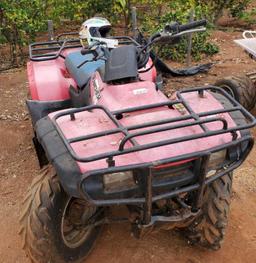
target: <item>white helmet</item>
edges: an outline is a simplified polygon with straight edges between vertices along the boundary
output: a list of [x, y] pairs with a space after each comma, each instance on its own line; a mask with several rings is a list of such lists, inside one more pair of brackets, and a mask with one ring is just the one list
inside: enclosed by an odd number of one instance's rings
[[85, 21], [82, 25], [80, 30], [79, 35], [81, 42], [84, 47], [86, 46], [86, 39], [90, 47], [91, 46], [97, 42], [105, 42], [108, 48], [115, 48], [118, 44], [118, 40], [106, 38], [108, 34], [111, 29], [111, 25], [109, 21], [107, 19], [99, 17], [95, 17]]

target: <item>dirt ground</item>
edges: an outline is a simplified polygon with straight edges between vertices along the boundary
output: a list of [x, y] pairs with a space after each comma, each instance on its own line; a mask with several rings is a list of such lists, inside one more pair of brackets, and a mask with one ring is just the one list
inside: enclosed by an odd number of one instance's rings
[[[195, 263], [204, 262], [211, 263], [232, 262], [236, 263], [243, 262], [256, 262], [256, 165], [255, 161], [256, 153], [255, 147], [244, 165], [235, 172], [233, 200], [231, 210], [229, 225], [227, 230], [225, 242], [221, 250], [214, 252], [207, 251], [196, 247], [192, 247], [176, 232], [160, 232], [149, 234], [141, 240], [137, 240], [130, 236], [130, 225], [122, 225], [106, 226], [94, 250], [86, 262], [90, 263], [97, 262], [121, 263], [135, 262], [162, 262]], [[21, 248], [21, 242], [18, 232], [18, 217], [21, 206], [21, 201], [29, 184], [38, 172], [38, 166], [31, 140], [32, 136], [32, 131], [25, 105], [25, 101], [27, 94], [27, 82], [25, 68], [5, 72], [0, 74], [0, 207], [0, 263], [25, 263], [29, 262]], [[256, 68], [256, 62], [252, 60], [238, 47], [233, 43], [233, 39], [237, 38], [242, 34], [238, 32], [225, 33], [218, 31], [213, 34], [212, 40], [219, 44], [221, 48], [220, 53], [204, 61], [212, 61], [216, 64], [209, 73], [187, 78], [178, 78], [168, 81], [167, 91], [170, 95], [175, 88], [198, 86], [213, 83], [220, 77], [252, 71]], [[256, 137], [256, 129], [253, 132]]]

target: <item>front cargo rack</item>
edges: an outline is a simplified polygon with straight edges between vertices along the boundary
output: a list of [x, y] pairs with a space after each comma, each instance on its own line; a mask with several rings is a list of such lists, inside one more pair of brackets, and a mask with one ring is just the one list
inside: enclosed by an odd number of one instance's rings
[[[186, 90], [177, 91], [176, 96], [176, 100], [153, 104], [129, 108], [128, 108], [110, 112], [106, 107], [99, 105], [94, 105], [76, 109], [66, 110], [56, 114], [52, 120], [56, 130], [73, 159], [79, 162], [90, 162], [105, 159], [110, 167], [115, 166], [114, 157], [130, 153], [137, 152], [149, 149], [192, 140], [230, 133], [234, 142], [238, 136], [237, 132], [254, 127], [256, 123], [255, 118], [248, 112], [236, 101], [228, 94], [220, 88], [212, 86], [208, 86], [206, 87], [194, 88]], [[104, 112], [117, 128], [82, 136], [67, 139], [56, 121], [61, 117], [69, 115], [73, 121], [77, 112], [92, 111], [97, 109]], [[135, 125], [128, 126], [124, 126], [117, 120], [120, 115], [137, 111], [148, 110], [165, 106], [170, 107], [181, 104], [185, 108], [188, 114], [177, 117]], [[120, 143], [118, 150], [102, 153], [87, 157], [82, 157], [76, 154], [71, 145], [72, 143], [84, 141], [110, 135], [116, 134], [121, 132], [124, 136]], [[229, 101], [232, 106], [228, 108], [209, 111], [196, 114], [182, 95], [191, 92], [198, 92], [199, 96], [204, 96], [204, 91], [209, 91], [215, 93], [219, 93], [225, 97]], [[176, 138], [170, 138], [156, 142], [140, 145], [138, 143], [135, 138], [140, 136], [176, 129], [183, 128], [196, 125], [200, 126], [203, 132], [199, 134], [195, 134]], [[240, 112], [244, 117], [247, 120], [245, 124], [233, 127], [228, 127], [227, 121], [222, 117], [215, 117], [214, 115], [226, 113], [232, 114], [232, 112]], [[209, 130], [205, 124], [214, 122], [222, 122], [222, 128], [215, 130]], [[129, 148], [125, 148], [125, 145], [128, 141], [133, 145]], [[130, 131], [143, 129], [145, 130], [133, 132]], [[161, 127], [155, 127], [155, 126], [166, 124]], [[177, 123], [175, 122], [185, 121], [187, 122]], [[149, 128], [146, 131], [144, 128]]]

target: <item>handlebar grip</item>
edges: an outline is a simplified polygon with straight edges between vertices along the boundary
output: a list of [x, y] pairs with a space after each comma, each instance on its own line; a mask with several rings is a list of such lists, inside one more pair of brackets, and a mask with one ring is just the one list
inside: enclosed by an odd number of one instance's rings
[[201, 20], [200, 20], [188, 23], [188, 24], [178, 26], [178, 31], [180, 32], [188, 30], [199, 27], [200, 26], [206, 26], [207, 24], [207, 20], [205, 19]]

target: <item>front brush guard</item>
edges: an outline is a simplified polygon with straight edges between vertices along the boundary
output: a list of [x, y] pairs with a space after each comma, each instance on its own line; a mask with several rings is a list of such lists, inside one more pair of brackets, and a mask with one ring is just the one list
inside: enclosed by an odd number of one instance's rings
[[[143, 220], [139, 223], [146, 226], [150, 225], [156, 221], [156, 218], [152, 217], [152, 203], [165, 199], [170, 199], [183, 193], [196, 192], [196, 194], [191, 207], [191, 213], [197, 213], [201, 207], [204, 188], [211, 183], [226, 174], [231, 172], [242, 164], [250, 152], [254, 144], [254, 139], [250, 136], [245, 136], [241, 138], [224, 145], [215, 148], [211, 151], [207, 151], [191, 154], [177, 158], [170, 158], [157, 163], [158, 165], [186, 160], [193, 158], [198, 158], [200, 165], [197, 169], [197, 182], [193, 184], [175, 189], [171, 191], [155, 195], [153, 195], [152, 175], [153, 175], [152, 171], [156, 163], [148, 163], [135, 166], [131, 165], [123, 167], [110, 167], [110, 168], [86, 173], [82, 177], [78, 185], [79, 192], [82, 197], [94, 205], [99, 206], [128, 205], [143, 205]], [[134, 169], [142, 169], [145, 171], [140, 175], [146, 178], [143, 182], [147, 182], [142, 186], [145, 197], [133, 198], [125, 198], [97, 200], [92, 199], [86, 191], [85, 184], [86, 186], [86, 179], [92, 176], [93, 177], [97, 175], [103, 175], [107, 173], [113, 173], [133, 170]], [[206, 179], [207, 171], [207, 167], [211, 153], [231, 147], [241, 147], [245, 142], [247, 145], [246, 150], [240, 154], [239, 159], [210, 177]]]
[[[249, 135], [242, 135], [242, 131], [252, 128], [256, 124], [255, 118], [227, 93], [219, 88], [211, 87], [196, 88], [176, 92], [177, 100], [119, 110], [112, 112], [100, 105], [94, 105], [82, 108], [63, 111], [56, 114], [52, 120], [41, 120], [37, 124], [37, 129], [38, 139], [43, 146], [49, 159], [53, 162], [65, 190], [73, 196], [84, 198], [96, 206], [106, 206], [123, 204], [130, 205], [143, 205], [143, 219], [140, 225], [147, 225], [151, 224], [152, 218], [152, 203], [159, 200], [172, 198], [182, 193], [197, 192], [190, 210], [194, 213], [200, 209], [204, 187], [227, 173], [231, 172], [239, 166], [246, 158], [253, 146], [253, 138]], [[233, 140], [225, 144], [205, 151], [193, 153], [157, 161], [134, 165], [130, 165], [119, 167], [115, 167], [115, 156], [121, 155], [176, 143], [228, 133], [232, 135]], [[144, 197], [136, 197], [126, 198], [122, 196], [109, 198], [105, 195], [103, 199], [93, 199], [86, 190], [86, 181], [95, 175], [102, 176], [107, 173], [112, 173], [125, 171], [138, 170], [142, 170], [143, 183], [140, 186], [143, 191]], [[95, 109], [102, 110], [117, 127], [114, 129], [84, 136], [66, 139], [62, 131], [57, 122], [59, 118], [67, 115], [74, 121], [76, 113], [84, 111], [91, 111]], [[160, 165], [180, 162], [190, 160], [197, 160], [198, 164], [194, 172], [197, 177], [197, 181], [165, 192], [154, 194], [154, 187], [152, 184], [153, 168]], [[128, 127], [124, 127], [115, 117], [121, 114], [142, 110], [147, 110], [165, 106], [172, 107], [181, 103], [188, 113], [179, 117], [141, 124]], [[75, 142], [88, 140], [120, 132], [125, 135], [118, 150], [86, 157], [77, 156], [70, 144]], [[195, 113], [182, 95], [183, 93], [194, 92], [198, 92], [198, 96], [204, 96], [204, 91], [210, 91], [214, 93], [220, 93], [228, 101], [230, 107], [207, 112]], [[165, 140], [144, 145], [138, 145], [135, 139], [136, 136], [141, 136], [157, 132], [187, 127], [199, 124], [204, 132], [180, 138], [168, 138]], [[237, 148], [241, 152], [237, 155], [237, 159], [211, 177], [206, 177], [209, 158], [212, 153], [225, 149], [232, 149]], [[109, 168], [91, 171], [81, 175], [76, 168], [72, 169], [77, 171], [70, 176], [71, 168], [64, 155], [68, 155], [68, 159], [73, 160], [74, 166], [77, 166], [76, 162], [91, 162], [106, 158]], [[235, 126], [236, 127], [228, 127], [227, 122], [223, 117], [212, 117], [210, 116], [226, 113], [231, 114], [237, 110], [248, 121], [244, 124]], [[50, 153], [46, 150], [51, 147], [46, 144], [51, 145], [50, 133], [53, 133], [52, 137], [57, 138], [59, 148], [64, 149], [61, 155], [54, 146]], [[223, 123], [223, 128], [214, 131], [208, 130], [205, 124], [218, 121]], [[128, 131], [141, 129], [146, 127], [150, 129], [139, 132], [131, 133]], [[128, 140], [134, 145], [128, 149], [124, 147]], [[169, 126], [162, 126], [164, 124], [172, 124]], [[62, 177], [62, 172], [65, 172], [65, 177]], [[178, 123], [187, 120], [187, 123]], [[238, 131], [242, 137], [238, 137]], [[156, 129], [155, 126], [161, 126]]]

